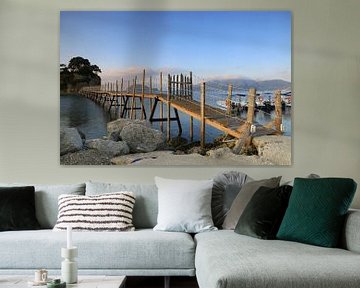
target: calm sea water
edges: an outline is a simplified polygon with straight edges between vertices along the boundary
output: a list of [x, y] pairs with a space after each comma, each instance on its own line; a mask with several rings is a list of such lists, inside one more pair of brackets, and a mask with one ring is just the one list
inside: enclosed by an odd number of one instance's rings
[[[85, 134], [87, 139], [101, 138], [107, 134], [106, 127], [107, 123], [118, 118], [119, 118], [119, 111], [113, 111], [110, 114], [107, 109], [84, 97], [76, 95], [64, 95], [60, 97], [60, 124], [61, 128], [70, 127], [75, 127], [82, 131]], [[287, 108], [283, 113], [283, 123], [285, 127], [285, 135], [291, 135], [291, 109]], [[189, 116], [179, 112], [183, 132], [181, 136], [189, 140]], [[271, 115], [262, 111], [260, 111], [255, 113], [255, 121], [256, 121], [262, 124], [267, 123], [274, 118], [272, 110]], [[210, 142], [215, 138], [223, 134], [222, 132], [210, 126], [206, 126], [206, 141]], [[194, 141], [199, 141], [200, 122], [194, 119]], [[171, 132], [172, 138], [178, 134], [178, 130], [176, 122], [171, 122]], [[145, 104], [147, 115], [149, 118], [149, 103], [146, 99]], [[216, 99], [209, 99], [208, 103], [216, 107]], [[160, 130], [160, 123], [153, 123], [153, 127]], [[159, 117], [159, 109], [156, 110], [155, 117]], [[163, 128], [166, 132], [166, 122], [163, 122]], [[247, 113], [244, 111], [241, 116], [245, 118]], [[164, 115], [165, 117], [166, 108], [164, 105]], [[137, 118], [140, 118], [139, 113]]]

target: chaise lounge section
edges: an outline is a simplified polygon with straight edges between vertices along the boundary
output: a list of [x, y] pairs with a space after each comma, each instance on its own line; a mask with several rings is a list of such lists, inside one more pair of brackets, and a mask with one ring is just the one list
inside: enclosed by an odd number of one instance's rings
[[197, 281], [201, 288], [261, 288], [265, 287], [288, 288], [318, 287], [337, 288], [349, 288], [358, 287], [360, 282], [360, 238], [359, 234], [360, 228], [360, 211], [352, 211], [348, 213], [344, 236], [345, 242], [349, 250], [337, 248], [326, 248], [295, 242], [276, 240], [263, 240], [237, 234], [230, 230], [225, 230], [199, 234], [195, 236], [196, 247], [195, 264]]

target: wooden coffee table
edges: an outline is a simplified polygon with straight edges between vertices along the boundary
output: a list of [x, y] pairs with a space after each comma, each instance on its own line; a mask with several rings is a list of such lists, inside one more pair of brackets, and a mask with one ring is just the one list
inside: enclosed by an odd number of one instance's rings
[[[78, 277], [78, 284], [68, 284], [66, 288], [124, 288], [125, 286], [126, 276], [92, 276], [82, 275]], [[32, 287], [43, 288], [47, 286], [28, 286], [28, 282], [33, 280], [33, 276], [4, 276], [0, 275], [0, 288], [17, 288]], [[50, 275], [50, 278], [53, 279], [57, 278]]]

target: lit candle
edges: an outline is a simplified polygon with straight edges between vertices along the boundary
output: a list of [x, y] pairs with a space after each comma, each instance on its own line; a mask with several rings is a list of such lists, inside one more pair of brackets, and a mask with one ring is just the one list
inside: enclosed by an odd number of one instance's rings
[[73, 248], [72, 247], [72, 226], [68, 225], [70, 226], [67, 226], [67, 249]]

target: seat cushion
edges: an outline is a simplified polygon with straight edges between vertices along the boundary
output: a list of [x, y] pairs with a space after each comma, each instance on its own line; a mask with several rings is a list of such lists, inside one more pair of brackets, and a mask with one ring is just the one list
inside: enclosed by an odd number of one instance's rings
[[[72, 232], [73, 245], [78, 247], [78, 256], [77, 258], [79, 270], [103, 269], [125, 269], [194, 269], [194, 261], [195, 245], [191, 236], [185, 233], [152, 231], [152, 229], [147, 229], [143, 230], [130, 232]], [[62, 259], [60, 253], [62, 247], [66, 247], [66, 231], [60, 232], [49, 230], [34, 230], [30, 231], [2, 232], [0, 239], [0, 269], [30, 269], [34, 270], [45, 267], [47, 269], [60, 269]]]
[[200, 288], [261, 288], [265, 287], [288, 288], [303, 288], [307, 287], [316, 288], [336, 288], [340, 287], [344, 288], [357, 287], [360, 282], [360, 254], [341, 249], [319, 247], [295, 242], [276, 240], [264, 240], [238, 234], [228, 230], [222, 230], [197, 234], [195, 240], [197, 247], [195, 261], [196, 274]]

